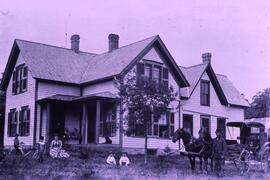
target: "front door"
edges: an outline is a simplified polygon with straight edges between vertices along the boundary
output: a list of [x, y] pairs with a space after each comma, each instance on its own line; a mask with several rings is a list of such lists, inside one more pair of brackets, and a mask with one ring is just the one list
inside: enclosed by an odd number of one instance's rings
[[96, 103], [94, 102], [89, 104], [88, 103], [87, 109], [88, 107], [88, 143], [95, 143], [96, 137], [95, 139], [96, 135]]
[[65, 105], [60, 103], [52, 103], [51, 106], [51, 112], [50, 135], [50, 139], [54, 138], [53, 137], [53, 136], [58, 135], [60, 139], [62, 139], [64, 135], [65, 125]]

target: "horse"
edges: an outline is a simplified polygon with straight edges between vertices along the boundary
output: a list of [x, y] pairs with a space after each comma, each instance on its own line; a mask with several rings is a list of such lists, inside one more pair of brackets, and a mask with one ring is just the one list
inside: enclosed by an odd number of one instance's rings
[[[173, 144], [174, 143], [182, 138], [186, 151], [189, 152], [187, 155], [189, 159], [192, 171], [193, 170], [195, 170], [195, 163], [196, 157], [198, 157], [200, 161], [200, 170], [202, 170], [202, 158], [204, 161], [204, 170], [207, 171], [208, 161], [209, 157], [210, 159], [212, 155], [212, 139], [209, 133], [203, 129], [199, 130], [200, 137], [197, 139], [190, 134], [190, 133], [186, 131], [182, 128], [179, 128], [174, 134], [172, 140]], [[211, 171], [213, 168], [213, 162], [211, 158]]]

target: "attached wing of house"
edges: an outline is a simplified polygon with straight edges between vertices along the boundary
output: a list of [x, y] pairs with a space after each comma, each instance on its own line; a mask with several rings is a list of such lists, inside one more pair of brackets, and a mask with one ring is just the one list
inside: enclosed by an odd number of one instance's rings
[[249, 107], [249, 103], [247, 101], [236, 88], [226, 75], [223, 75], [214, 73], [213, 69], [210, 63], [204, 63], [200, 64], [188, 67], [184, 67], [180, 66], [181, 71], [182, 71], [190, 84], [190, 87], [182, 88], [181, 89], [181, 95], [183, 99], [188, 98], [192, 95], [196, 87], [199, 83], [204, 73], [206, 72], [213, 81], [212, 82], [216, 90], [221, 102], [221, 104], [225, 105], [229, 105], [245, 107]]
[[203, 56], [203, 63], [196, 65], [188, 67], [179, 67], [184, 74], [190, 84], [190, 87], [180, 88], [182, 103], [182, 127], [184, 128], [195, 136], [198, 136], [199, 129], [203, 127], [207, 129], [214, 138], [215, 136], [215, 130], [220, 129], [223, 131], [224, 135], [227, 139], [236, 140], [239, 135], [238, 129], [234, 130], [225, 127], [227, 122], [244, 121], [244, 109], [250, 106], [245, 98], [240, 93], [235, 87], [228, 77], [224, 75], [216, 74], [213, 69], [211, 63], [211, 54], [206, 52]]

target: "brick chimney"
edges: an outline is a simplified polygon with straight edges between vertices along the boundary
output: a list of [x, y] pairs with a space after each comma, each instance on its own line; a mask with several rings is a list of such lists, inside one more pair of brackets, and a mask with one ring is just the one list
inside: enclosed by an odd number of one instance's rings
[[119, 48], [119, 36], [116, 34], [109, 34], [108, 38], [109, 40], [109, 52], [113, 51], [114, 50]]
[[208, 53], [203, 53], [202, 56], [203, 63], [211, 63], [211, 55], [212, 57], [211, 53], [207, 52]]
[[75, 53], [79, 53], [79, 44], [80, 36], [76, 34], [72, 35], [70, 39], [71, 39], [71, 48]]

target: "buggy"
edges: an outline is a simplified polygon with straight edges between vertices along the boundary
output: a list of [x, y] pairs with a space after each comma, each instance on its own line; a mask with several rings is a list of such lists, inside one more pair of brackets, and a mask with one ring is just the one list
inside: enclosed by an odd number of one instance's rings
[[243, 122], [228, 122], [226, 127], [236, 128], [240, 128], [240, 137], [236, 138], [240, 141], [238, 142], [235, 140], [227, 140], [227, 145], [228, 151], [227, 155], [226, 160], [232, 161], [238, 170], [242, 173], [248, 172], [252, 166], [258, 165], [264, 172], [268, 172], [270, 149], [270, 144], [267, 140], [266, 134], [264, 133], [265, 129], [264, 125], [258, 122], [248, 121]]

